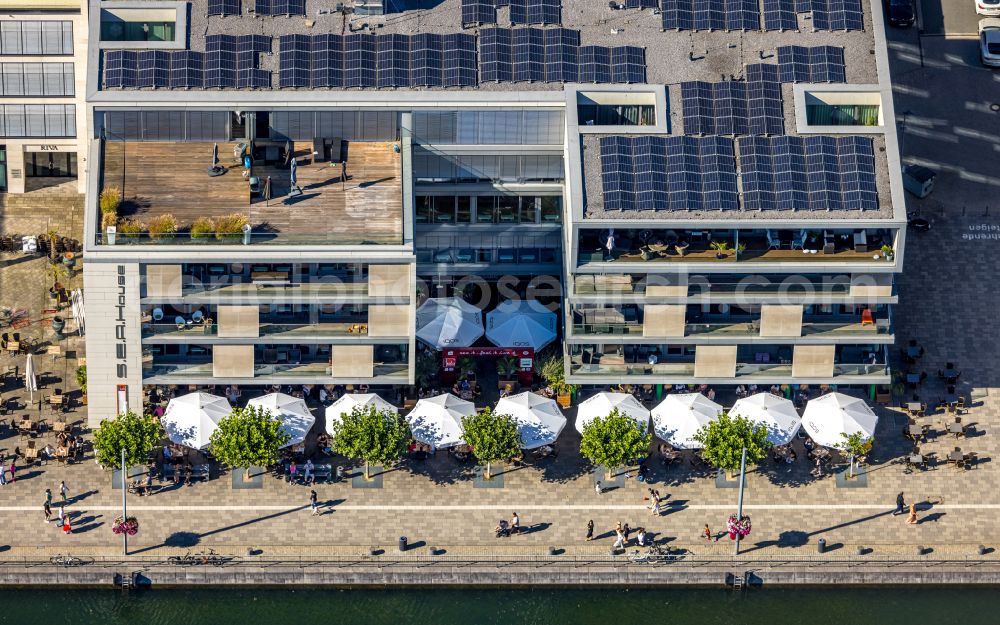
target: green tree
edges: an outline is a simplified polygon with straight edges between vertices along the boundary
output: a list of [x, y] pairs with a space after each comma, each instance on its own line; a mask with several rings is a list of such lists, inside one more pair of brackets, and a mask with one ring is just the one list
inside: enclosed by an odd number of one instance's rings
[[279, 459], [279, 451], [290, 439], [289, 435], [282, 431], [280, 419], [273, 417], [268, 409], [256, 407], [234, 408], [230, 414], [220, 419], [210, 439], [210, 451], [222, 463], [233, 468], [244, 469], [247, 481], [250, 477], [249, 471], [252, 466], [266, 467], [277, 463]]
[[510, 415], [494, 413], [487, 407], [482, 411], [462, 418], [463, 439], [472, 447], [474, 455], [480, 463], [485, 463], [485, 479], [492, 479], [491, 463], [511, 458], [520, 454], [522, 443], [515, 420]]
[[848, 455], [850, 459], [849, 477], [853, 477], [857, 458], [865, 456], [871, 451], [874, 442], [874, 438], [867, 438], [863, 432], [860, 431], [849, 434], [845, 433], [840, 433], [844, 440], [836, 446], [839, 450]]
[[147, 463], [148, 454], [158, 445], [162, 438], [162, 431], [156, 420], [150, 415], [138, 415], [131, 410], [114, 418], [102, 420], [94, 435], [93, 444], [97, 461], [103, 468], [119, 468], [121, 464], [121, 452], [125, 450], [126, 467]]
[[767, 430], [763, 425], [755, 424], [741, 416], [732, 417], [724, 410], [719, 417], [700, 429], [693, 438], [703, 445], [702, 457], [709, 465], [734, 473], [740, 470], [742, 449], [747, 448], [747, 465], [754, 465], [766, 458], [771, 445], [767, 440]]
[[388, 410], [378, 410], [375, 406], [363, 407], [354, 407], [351, 413], [342, 413], [339, 420], [334, 420], [329, 424], [332, 431], [333, 449], [345, 457], [361, 459], [365, 464], [364, 471], [365, 479], [370, 479], [370, 464], [391, 465], [399, 461], [411, 439], [409, 428], [404, 419], [395, 412]]
[[593, 463], [604, 467], [611, 474], [614, 470], [648, 454], [652, 436], [648, 431], [643, 431], [632, 417], [613, 409], [607, 416], [596, 418], [584, 426], [580, 448], [582, 455]]

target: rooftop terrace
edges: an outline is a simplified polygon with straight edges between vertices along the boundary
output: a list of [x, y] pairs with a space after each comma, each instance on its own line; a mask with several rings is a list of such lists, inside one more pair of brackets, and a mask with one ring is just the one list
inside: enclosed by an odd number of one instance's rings
[[[372, 244], [401, 245], [403, 237], [401, 167], [400, 156], [388, 142], [348, 142], [347, 182], [341, 182], [341, 165], [312, 161], [312, 143], [296, 142], [292, 145], [297, 162], [297, 182], [303, 193], [291, 197], [289, 170], [272, 165], [254, 165], [252, 172], [262, 183], [270, 176], [271, 196], [269, 200], [251, 192], [249, 182], [241, 176], [242, 168], [231, 155], [236, 144], [219, 143], [220, 164], [226, 168], [225, 174], [211, 178], [206, 171], [211, 159], [213, 144], [206, 142], [134, 142], [105, 141], [103, 152], [103, 186], [122, 186], [125, 198], [118, 217], [137, 220], [144, 226], [139, 234], [125, 234], [120, 224], [115, 243], [240, 243], [241, 237], [220, 239], [212, 234], [198, 239], [190, 237], [191, 226], [200, 218], [217, 219], [234, 214], [245, 215], [252, 230], [251, 244], [278, 244], [349, 245]], [[148, 225], [162, 215], [172, 215], [178, 222], [177, 235], [150, 239]]]

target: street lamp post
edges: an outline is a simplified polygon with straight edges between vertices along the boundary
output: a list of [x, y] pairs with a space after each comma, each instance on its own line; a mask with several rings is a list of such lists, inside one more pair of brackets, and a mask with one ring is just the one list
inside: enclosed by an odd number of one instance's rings
[[[743, 447], [742, 451], [739, 484], [737, 520], [739, 522], [743, 516], [743, 503], [745, 479], [746, 457], [746, 447]], [[740, 535], [737, 531], [735, 541], [735, 555], [739, 555], [740, 549]]]

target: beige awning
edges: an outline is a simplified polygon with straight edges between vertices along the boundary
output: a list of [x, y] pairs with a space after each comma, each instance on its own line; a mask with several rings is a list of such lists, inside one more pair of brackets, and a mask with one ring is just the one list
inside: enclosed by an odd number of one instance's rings
[[850, 296], [857, 297], [887, 297], [892, 296], [893, 278], [893, 274], [851, 274]]
[[410, 307], [405, 305], [370, 305], [368, 309], [368, 337], [404, 337], [410, 335]]
[[835, 352], [835, 345], [795, 345], [793, 354], [792, 376], [798, 378], [829, 378], [833, 376]]
[[259, 336], [259, 308], [255, 306], [218, 306], [217, 310], [218, 322], [218, 337], [223, 338], [255, 338]]
[[695, 359], [695, 378], [732, 378], [736, 375], [737, 345], [697, 345]]
[[374, 374], [374, 345], [333, 345], [331, 349], [331, 356], [332, 378], [371, 378]]
[[145, 269], [146, 279], [146, 297], [182, 297], [182, 286], [181, 265], [146, 265]]
[[254, 378], [254, 345], [214, 345], [213, 350], [213, 376], [217, 378]]
[[760, 330], [758, 334], [762, 337], [801, 337], [802, 329], [803, 305], [776, 305], [764, 304], [761, 308]]
[[681, 337], [685, 336], [686, 304], [647, 304], [644, 308], [643, 336], [656, 338]]
[[687, 297], [689, 290], [689, 286], [687, 280], [687, 276], [667, 276], [654, 274], [647, 277], [646, 282], [646, 295], [650, 297]]
[[410, 272], [408, 265], [368, 265], [368, 295], [372, 297], [405, 297], [411, 295]]

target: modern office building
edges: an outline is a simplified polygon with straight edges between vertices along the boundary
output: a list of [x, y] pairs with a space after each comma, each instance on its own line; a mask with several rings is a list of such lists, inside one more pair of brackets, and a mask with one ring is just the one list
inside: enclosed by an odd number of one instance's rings
[[[426, 9], [399, 2], [296, 0], [92, 1], [87, 96], [90, 143], [85, 276], [91, 421], [141, 403], [145, 385], [413, 384], [416, 306], [425, 297], [460, 295], [486, 308], [517, 297], [544, 300], [561, 310], [568, 380], [578, 383], [886, 383], [895, 274], [901, 267], [905, 219], [880, 5], [705, 0], [618, 5], [578, 0], [447, 0]], [[101, 213], [101, 192], [125, 199], [115, 213]]]
[[88, 33], [86, 0], [5, 0], [0, 6], [0, 193], [20, 194], [74, 180], [79, 181], [71, 192], [82, 193], [85, 185], [86, 127], [85, 87]]

